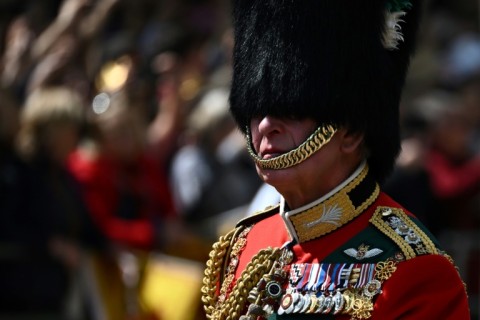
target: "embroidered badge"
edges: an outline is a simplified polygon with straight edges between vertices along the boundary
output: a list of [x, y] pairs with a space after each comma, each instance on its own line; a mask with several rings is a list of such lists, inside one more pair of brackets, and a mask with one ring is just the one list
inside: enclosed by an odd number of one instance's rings
[[377, 248], [369, 249], [370, 246], [363, 244], [359, 246], [358, 250], [353, 248], [351, 248], [344, 250], [344, 253], [351, 257], [358, 259], [356, 260], [361, 260], [373, 257], [383, 253], [383, 250]]
[[308, 223], [307, 222], [305, 227], [310, 228], [318, 224], [323, 223], [334, 224], [332, 225], [339, 226], [340, 224], [340, 220], [342, 216], [342, 208], [341, 208], [336, 204], [332, 205], [334, 206], [325, 207], [327, 206], [323, 205], [323, 215], [318, 219]]
[[302, 278], [305, 271], [305, 264], [293, 264], [290, 269], [290, 281], [294, 284], [295, 284]]

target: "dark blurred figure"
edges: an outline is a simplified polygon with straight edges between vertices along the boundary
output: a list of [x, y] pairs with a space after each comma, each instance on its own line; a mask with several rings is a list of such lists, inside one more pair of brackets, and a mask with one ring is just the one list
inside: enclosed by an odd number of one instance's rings
[[146, 147], [146, 127], [144, 119], [138, 109], [132, 108], [128, 98], [122, 90], [111, 94], [103, 93], [95, 98], [93, 120], [89, 137], [70, 158], [69, 165], [72, 172], [82, 185], [83, 196], [95, 222], [109, 242], [111, 249], [108, 254], [115, 262], [107, 261], [105, 256], [95, 260], [93, 269], [97, 276], [102, 303], [109, 308], [110, 319], [122, 319], [126, 317], [151, 317], [147, 310], [143, 310], [140, 302], [139, 291], [142, 285], [144, 268], [151, 250], [165, 250], [183, 236], [181, 224], [177, 219], [176, 209], [173, 203], [164, 167], [150, 154]]
[[419, 217], [435, 234], [454, 259], [459, 270], [466, 282], [470, 299], [472, 315], [476, 314], [478, 308], [475, 301], [478, 296], [480, 237], [480, 156], [476, 139], [478, 132], [478, 110], [480, 106], [469, 86], [459, 92], [455, 91], [432, 91], [415, 101], [412, 108], [413, 112], [405, 118], [406, 136], [402, 143], [402, 152], [398, 160], [396, 170], [385, 186], [395, 199], [404, 202], [407, 209], [419, 211]]
[[42, 275], [42, 271], [39, 266], [45, 265], [43, 256], [41, 260], [35, 259], [36, 246], [40, 246], [44, 256], [47, 249], [44, 242], [44, 248], [36, 242], [41, 239], [35, 238], [41, 232], [35, 228], [38, 221], [33, 213], [30, 198], [32, 194], [31, 175], [26, 165], [15, 152], [14, 142], [18, 127], [19, 108], [10, 94], [2, 89], [0, 93], [0, 217], [0, 286], [4, 289], [0, 290], [0, 308], [2, 312], [26, 310], [34, 310], [49, 301], [48, 295], [42, 295], [43, 288], [31, 281], [38, 275]]
[[431, 220], [436, 218], [439, 223], [439, 239], [452, 255], [466, 283], [472, 304], [472, 312], [478, 312], [478, 305], [472, 303], [478, 299], [479, 290], [480, 248], [480, 157], [474, 141], [478, 119], [467, 107], [463, 99], [459, 99], [458, 103], [451, 106], [440, 114], [438, 120], [433, 124], [431, 132], [431, 147], [427, 150], [426, 163], [426, 168], [429, 175], [432, 190], [438, 202], [437, 212], [432, 213]]
[[426, 165], [426, 161], [428, 151], [431, 147], [431, 132], [432, 128], [437, 122], [441, 114], [452, 105], [458, 102], [458, 98], [455, 94], [447, 92], [443, 90], [433, 90], [414, 100], [410, 109], [406, 111], [402, 120], [403, 126], [402, 150], [397, 160], [396, 167], [392, 175], [387, 180], [384, 187], [392, 194], [397, 201], [403, 201], [407, 209], [413, 212], [416, 212], [418, 217], [437, 235], [442, 227], [438, 216], [434, 215], [438, 208], [438, 202], [432, 188], [430, 176]]
[[16, 184], [11, 185], [7, 193], [12, 195], [11, 202], [19, 198], [17, 205], [2, 213], [2, 219], [6, 220], [2, 227], [10, 227], [1, 235], [7, 237], [13, 259], [3, 265], [1, 275], [7, 278], [2, 285], [2, 312], [24, 315], [44, 315], [54, 319], [76, 319], [87, 318], [86, 303], [77, 284], [81, 263], [90, 251], [100, 249], [103, 245], [102, 237], [92, 222], [81, 197], [79, 186], [66, 169], [66, 161], [69, 154], [75, 147], [78, 141], [81, 127], [83, 106], [79, 97], [70, 90], [60, 87], [38, 89], [29, 96], [22, 111], [18, 136], [18, 148], [21, 158], [26, 164], [19, 173]]

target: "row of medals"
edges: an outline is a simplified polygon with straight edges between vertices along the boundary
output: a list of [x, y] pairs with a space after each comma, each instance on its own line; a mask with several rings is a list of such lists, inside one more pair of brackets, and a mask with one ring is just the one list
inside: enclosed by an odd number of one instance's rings
[[[354, 307], [368, 310], [373, 308], [371, 300], [375, 295], [381, 292], [381, 281], [372, 278], [366, 285], [358, 288], [338, 288], [333, 291], [300, 293], [296, 288], [289, 287], [286, 292], [282, 290], [282, 285], [287, 279], [287, 275], [283, 267], [292, 260], [291, 252], [286, 251], [288, 258], [282, 256], [280, 263], [276, 263], [273, 268], [272, 273], [264, 275], [255, 288], [251, 290], [247, 300], [251, 303], [248, 309], [247, 315], [241, 316], [239, 320], [244, 320], [257, 319], [257, 317], [264, 318], [269, 314], [273, 313], [273, 306], [275, 302], [280, 300], [279, 306], [277, 312], [279, 315], [286, 314], [305, 313], [328, 314], [333, 313], [334, 315], [351, 313]], [[351, 274], [350, 285], [357, 283], [359, 270], [355, 270], [354, 275]], [[263, 305], [258, 304], [259, 297], [263, 297]]]
[[295, 291], [293, 292], [287, 292], [282, 298], [278, 312], [279, 315], [285, 314], [302, 313], [307, 313], [328, 314], [332, 313], [336, 315], [341, 313], [345, 314], [350, 312], [353, 308], [353, 304], [355, 299], [355, 294], [349, 290], [345, 290], [343, 293], [338, 290], [335, 291], [330, 293], [331, 292], [322, 293], [318, 296], [315, 294], [303, 294]]
[[[347, 314], [351, 312], [355, 306], [370, 309], [371, 300], [374, 296], [380, 293], [382, 284], [378, 279], [370, 279], [366, 285], [358, 288], [351, 287], [322, 292], [308, 292], [304, 294], [300, 293], [296, 288], [291, 288], [287, 289], [286, 293], [281, 299], [278, 311], [278, 315], [297, 313], [316, 313], [329, 314], [333, 312], [334, 315], [341, 314]], [[350, 285], [354, 285], [357, 281], [359, 276], [357, 270], [353, 270], [355, 274], [351, 275]]]

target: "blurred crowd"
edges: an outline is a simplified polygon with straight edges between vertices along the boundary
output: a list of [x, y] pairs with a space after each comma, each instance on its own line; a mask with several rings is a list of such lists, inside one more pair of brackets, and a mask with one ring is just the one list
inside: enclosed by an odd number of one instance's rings
[[[190, 270], [172, 285], [168, 275], [192, 266], [202, 269], [213, 241], [239, 219], [278, 200], [278, 194], [262, 185], [244, 148], [244, 141], [228, 111], [232, 41], [229, 2], [222, 0], [0, 0], [0, 319], [61, 319], [70, 320], [175, 319], [161, 309], [175, 308], [178, 320], [201, 319], [199, 285], [201, 273], [192, 285]], [[402, 150], [395, 172], [383, 187], [397, 200], [417, 215], [435, 234], [454, 259], [467, 285], [473, 317], [479, 316], [480, 254], [480, 33], [479, 4], [473, 0], [433, 0], [427, 2], [416, 56], [412, 64], [400, 110], [403, 132]], [[152, 278], [153, 269], [167, 260], [166, 275]], [[181, 298], [169, 304], [178, 291]]]

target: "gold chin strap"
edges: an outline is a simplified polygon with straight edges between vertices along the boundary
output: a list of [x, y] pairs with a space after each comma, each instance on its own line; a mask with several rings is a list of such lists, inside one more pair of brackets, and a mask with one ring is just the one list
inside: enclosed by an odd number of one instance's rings
[[279, 156], [266, 160], [259, 157], [254, 151], [252, 146], [250, 130], [247, 125], [246, 135], [248, 152], [258, 166], [263, 169], [271, 169], [276, 170], [289, 168], [303, 162], [329, 142], [337, 130], [333, 125], [325, 125], [320, 127], [313, 133], [300, 145], [296, 148]]

